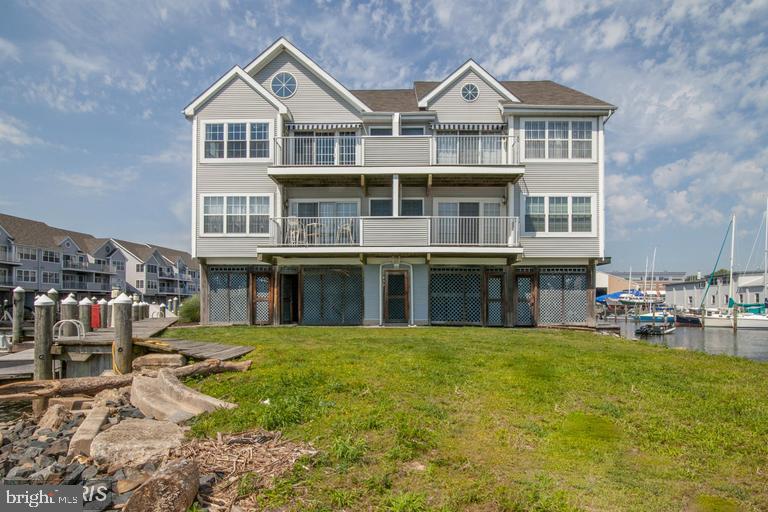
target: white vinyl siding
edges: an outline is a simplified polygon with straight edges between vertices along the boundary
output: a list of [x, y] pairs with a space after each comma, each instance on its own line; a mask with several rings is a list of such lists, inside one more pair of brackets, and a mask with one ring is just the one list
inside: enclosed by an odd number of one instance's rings
[[523, 154], [523, 160], [553, 160], [557, 161], [574, 160], [585, 160], [594, 161], [596, 153], [595, 142], [595, 124], [593, 120], [589, 119], [570, 120], [566, 119], [522, 119], [521, 129]]

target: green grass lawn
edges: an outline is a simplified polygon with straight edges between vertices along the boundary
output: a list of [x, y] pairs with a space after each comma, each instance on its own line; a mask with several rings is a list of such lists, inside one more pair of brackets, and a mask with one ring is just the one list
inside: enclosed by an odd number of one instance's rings
[[288, 437], [312, 442], [322, 453], [260, 495], [266, 510], [374, 510], [395, 511], [578, 510], [699, 511], [768, 510], [768, 364], [675, 350], [583, 332], [465, 328], [370, 329], [362, 328], [274, 328], [234, 327], [170, 330], [166, 336], [254, 345], [252, 369], [248, 373], [214, 375], [190, 383], [207, 394], [238, 403], [240, 408], [198, 417], [192, 430], [200, 436], [259, 427], [283, 431]]

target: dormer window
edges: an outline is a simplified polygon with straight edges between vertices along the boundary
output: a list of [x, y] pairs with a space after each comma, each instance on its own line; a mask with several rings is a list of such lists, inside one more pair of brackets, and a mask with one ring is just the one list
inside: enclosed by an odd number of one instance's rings
[[280, 72], [272, 79], [271, 86], [273, 93], [280, 98], [289, 98], [296, 92], [297, 84], [295, 77], [289, 73], [285, 72]]
[[478, 88], [475, 84], [469, 83], [463, 86], [461, 90], [461, 94], [463, 99], [467, 102], [474, 102], [478, 98], [479, 94]]

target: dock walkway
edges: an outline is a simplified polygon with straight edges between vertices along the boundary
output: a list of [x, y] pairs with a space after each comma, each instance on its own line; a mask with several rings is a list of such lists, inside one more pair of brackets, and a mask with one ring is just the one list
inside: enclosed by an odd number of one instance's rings
[[[176, 316], [166, 318], [151, 318], [133, 322], [133, 337], [137, 346], [141, 346], [151, 351], [179, 353], [191, 358], [198, 359], [214, 358], [224, 360], [236, 358], [253, 351], [253, 347], [206, 342], [153, 338], [177, 321]], [[12, 353], [0, 353], [0, 381], [31, 379], [33, 375], [34, 349], [34, 342], [25, 342]], [[86, 334], [84, 339], [73, 337], [66, 337], [55, 340], [51, 353], [60, 354], [68, 349], [76, 350], [76, 347], [83, 347], [90, 351], [100, 351], [99, 346], [111, 347], [114, 337], [114, 328], [104, 328]], [[105, 354], [109, 355], [109, 349], [105, 349]], [[57, 364], [56, 358], [53, 364]]]

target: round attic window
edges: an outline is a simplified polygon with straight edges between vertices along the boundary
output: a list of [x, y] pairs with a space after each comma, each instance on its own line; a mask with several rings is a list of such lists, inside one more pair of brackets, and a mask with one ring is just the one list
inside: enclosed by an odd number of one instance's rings
[[463, 86], [461, 90], [461, 94], [463, 99], [468, 102], [472, 102], [476, 100], [479, 94], [478, 87], [474, 84], [470, 83]]
[[271, 86], [273, 93], [280, 98], [287, 98], [291, 96], [296, 92], [297, 84], [295, 77], [291, 74], [286, 72], [280, 72], [272, 78]]

